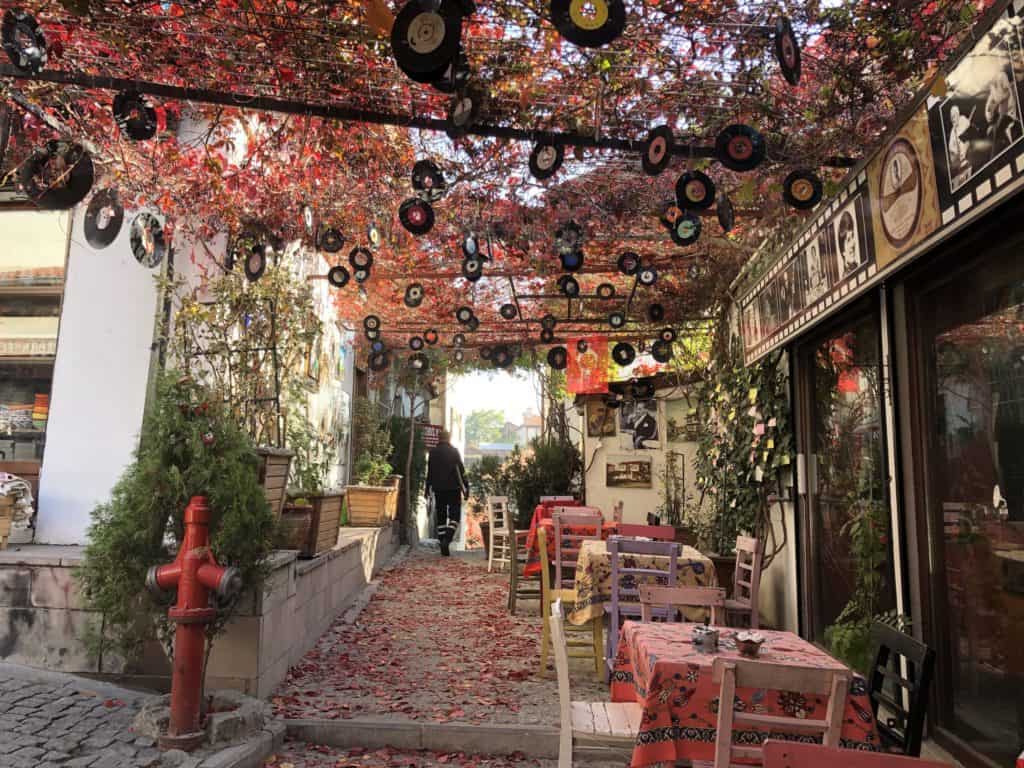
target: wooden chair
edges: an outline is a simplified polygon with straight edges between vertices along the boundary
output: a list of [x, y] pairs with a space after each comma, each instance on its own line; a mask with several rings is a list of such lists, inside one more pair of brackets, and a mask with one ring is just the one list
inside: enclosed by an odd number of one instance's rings
[[732, 625], [732, 615], [745, 616], [750, 628], [755, 629], [759, 628], [758, 597], [763, 557], [763, 547], [757, 539], [738, 535], [736, 545], [736, 562], [732, 598], [727, 600], [725, 608], [728, 624]]
[[[641, 618], [639, 583], [652, 581], [661, 586], [676, 587], [677, 561], [681, 554], [681, 545], [671, 542], [640, 541], [612, 536], [607, 545], [610, 560], [611, 576], [611, 602], [604, 605], [609, 616], [609, 632], [605, 648], [606, 674], [610, 675], [614, 665], [620, 627], [624, 618]], [[641, 568], [625, 567], [621, 558], [630, 555], [655, 556], [666, 558], [666, 568]], [[655, 610], [653, 614], [667, 619], [668, 611]]]
[[551, 615], [548, 620], [554, 652], [559, 695], [560, 721], [559, 768], [571, 768], [573, 764], [573, 742], [590, 745], [606, 745], [631, 751], [635, 744], [642, 717], [642, 706], [637, 703], [583, 702], [571, 700], [568, 651], [565, 640], [561, 601], [555, 601], [551, 607]]
[[763, 768], [820, 768], [824, 766], [835, 766], [835, 768], [951, 768], [944, 763], [882, 753], [844, 749], [815, 744], [776, 740], [769, 740], [764, 743], [763, 754]]
[[675, 535], [675, 527], [668, 525], [662, 525], [654, 526], [638, 524], [628, 524], [620, 523], [616, 528], [616, 532], [619, 536], [628, 537], [648, 538], [657, 541], [666, 541], [670, 542], [674, 541]]
[[603, 515], [595, 508], [555, 508], [552, 515], [555, 539], [555, 586], [559, 589], [574, 589], [576, 565], [583, 540], [602, 540]]
[[500, 496], [488, 496], [486, 501], [489, 521], [489, 545], [488, 572], [492, 571], [494, 562], [498, 564], [499, 568], [510, 563], [510, 545], [509, 541], [514, 525], [508, 507], [508, 498]]
[[[798, 733], [809, 731], [821, 734], [825, 747], [838, 747], [850, 678], [848, 670], [823, 669], [815, 667], [719, 657], [713, 661], [712, 680], [720, 685], [714, 768], [730, 768], [733, 758], [761, 760], [763, 745], [734, 746], [732, 742], [734, 726], [758, 726], [771, 728], [773, 732]], [[779, 691], [789, 691], [828, 697], [824, 719], [799, 718], [735, 711], [732, 705], [736, 689], [741, 687]], [[847, 766], [845, 762], [837, 762], [837, 766]]]
[[[560, 600], [563, 606], [575, 601], [575, 590], [562, 590], [552, 588], [550, 563], [547, 552], [547, 532], [543, 527], [537, 530], [541, 559], [542, 597], [542, 613], [544, 620], [542, 627], [541, 662], [541, 674], [545, 675], [547, 671], [548, 656], [551, 645], [550, 626], [551, 607]], [[571, 657], [592, 659], [596, 673], [601, 676], [603, 664], [603, 616], [583, 625], [563, 624], [563, 628], [567, 631], [567, 653]]]
[[726, 593], [724, 588], [710, 587], [662, 587], [650, 585], [640, 585], [641, 622], [650, 622], [653, 618], [655, 608], [665, 608], [668, 613], [668, 620], [673, 620], [681, 607], [704, 607], [710, 610], [710, 623], [716, 626], [720, 625], [720, 609], [724, 609]]
[[[876, 648], [875, 661], [868, 681], [868, 689], [872, 707], [883, 744], [893, 752], [914, 757], [920, 756], [924, 725], [935, 662], [935, 652], [924, 644], [888, 625], [875, 621], [871, 628], [872, 645]], [[891, 681], [893, 690], [891, 694], [885, 690], [887, 681]], [[883, 717], [879, 717], [879, 705], [884, 706]], [[907, 669], [907, 676], [902, 672]]]
[[515, 615], [518, 599], [541, 600], [541, 575], [525, 577], [524, 572], [528, 556], [526, 548], [526, 542], [529, 531], [513, 531], [509, 538], [510, 556], [510, 578], [508, 602], [508, 611]]

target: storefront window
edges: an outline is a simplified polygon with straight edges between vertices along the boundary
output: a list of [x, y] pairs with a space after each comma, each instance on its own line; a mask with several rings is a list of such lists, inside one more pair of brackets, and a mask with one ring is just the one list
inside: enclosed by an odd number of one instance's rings
[[812, 343], [805, 351], [809, 418], [805, 427], [805, 444], [809, 446], [810, 481], [804, 525], [808, 540], [806, 569], [809, 635], [859, 671], [868, 668], [870, 653], [869, 629], [872, 620], [895, 608], [883, 434], [881, 412], [879, 329], [876, 315], [867, 315]]
[[1024, 631], [1024, 266], [1018, 258], [993, 259], [930, 294], [923, 302], [931, 381], [931, 448], [928, 468], [932, 492], [930, 508], [946, 581], [937, 609], [941, 635], [947, 639], [939, 661], [944, 693], [940, 698], [942, 724], [973, 748], [999, 764], [1010, 765], [1024, 744]]

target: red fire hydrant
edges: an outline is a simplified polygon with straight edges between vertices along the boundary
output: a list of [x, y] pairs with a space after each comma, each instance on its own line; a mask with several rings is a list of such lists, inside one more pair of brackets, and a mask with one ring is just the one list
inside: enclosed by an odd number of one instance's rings
[[176, 623], [172, 680], [170, 724], [167, 735], [160, 738], [160, 747], [192, 750], [202, 742], [203, 736], [200, 726], [200, 712], [204, 649], [204, 625], [211, 623], [218, 610], [210, 605], [210, 589], [222, 599], [230, 598], [241, 589], [241, 576], [236, 568], [218, 566], [209, 548], [209, 508], [206, 497], [196, 496], [191, 498], [184, 515], [184, 539], [173, 563], [151, 567], [146, 576], [146, 586], [153, 594], [165, 596], [177, 588], [177, 601], [168, 611], [169, 620]]

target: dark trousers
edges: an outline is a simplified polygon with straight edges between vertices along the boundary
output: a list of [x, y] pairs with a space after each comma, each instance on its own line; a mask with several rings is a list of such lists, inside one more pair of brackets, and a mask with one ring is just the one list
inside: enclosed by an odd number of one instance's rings
[[460, 490], [446, 491], [434, 490], [437, 532], [439, 541], [449, 543], [455, 538], [461, 519], [461, 507], [462, 495]]

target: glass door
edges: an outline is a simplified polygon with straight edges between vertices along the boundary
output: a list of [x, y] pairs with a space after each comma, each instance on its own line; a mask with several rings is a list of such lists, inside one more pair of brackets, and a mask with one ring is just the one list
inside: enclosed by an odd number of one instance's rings
[[805, 634], [860, 672], [869, 666], [870, 648], [868, 634], [872, 619], [895, 607], [883, 421], [882, 416], [880, 330], [878, 312], [870, 308], [803, 345], [799, 353], [802, 396], [801, 440], [807, 463], [806, 486], [801, 505], [802, 573]]
[[920, 337], [918, 349], [922, 383], [924, 470], [927, 480], [925, 521], [932, 541], [934, 643], [939, 651], [938, 724], [956, 741], [998, 765], [1011, 765], [1024, 746], [1024, 557], [1024, 261], [1007, 244], [922, 292], [916, 302]]

